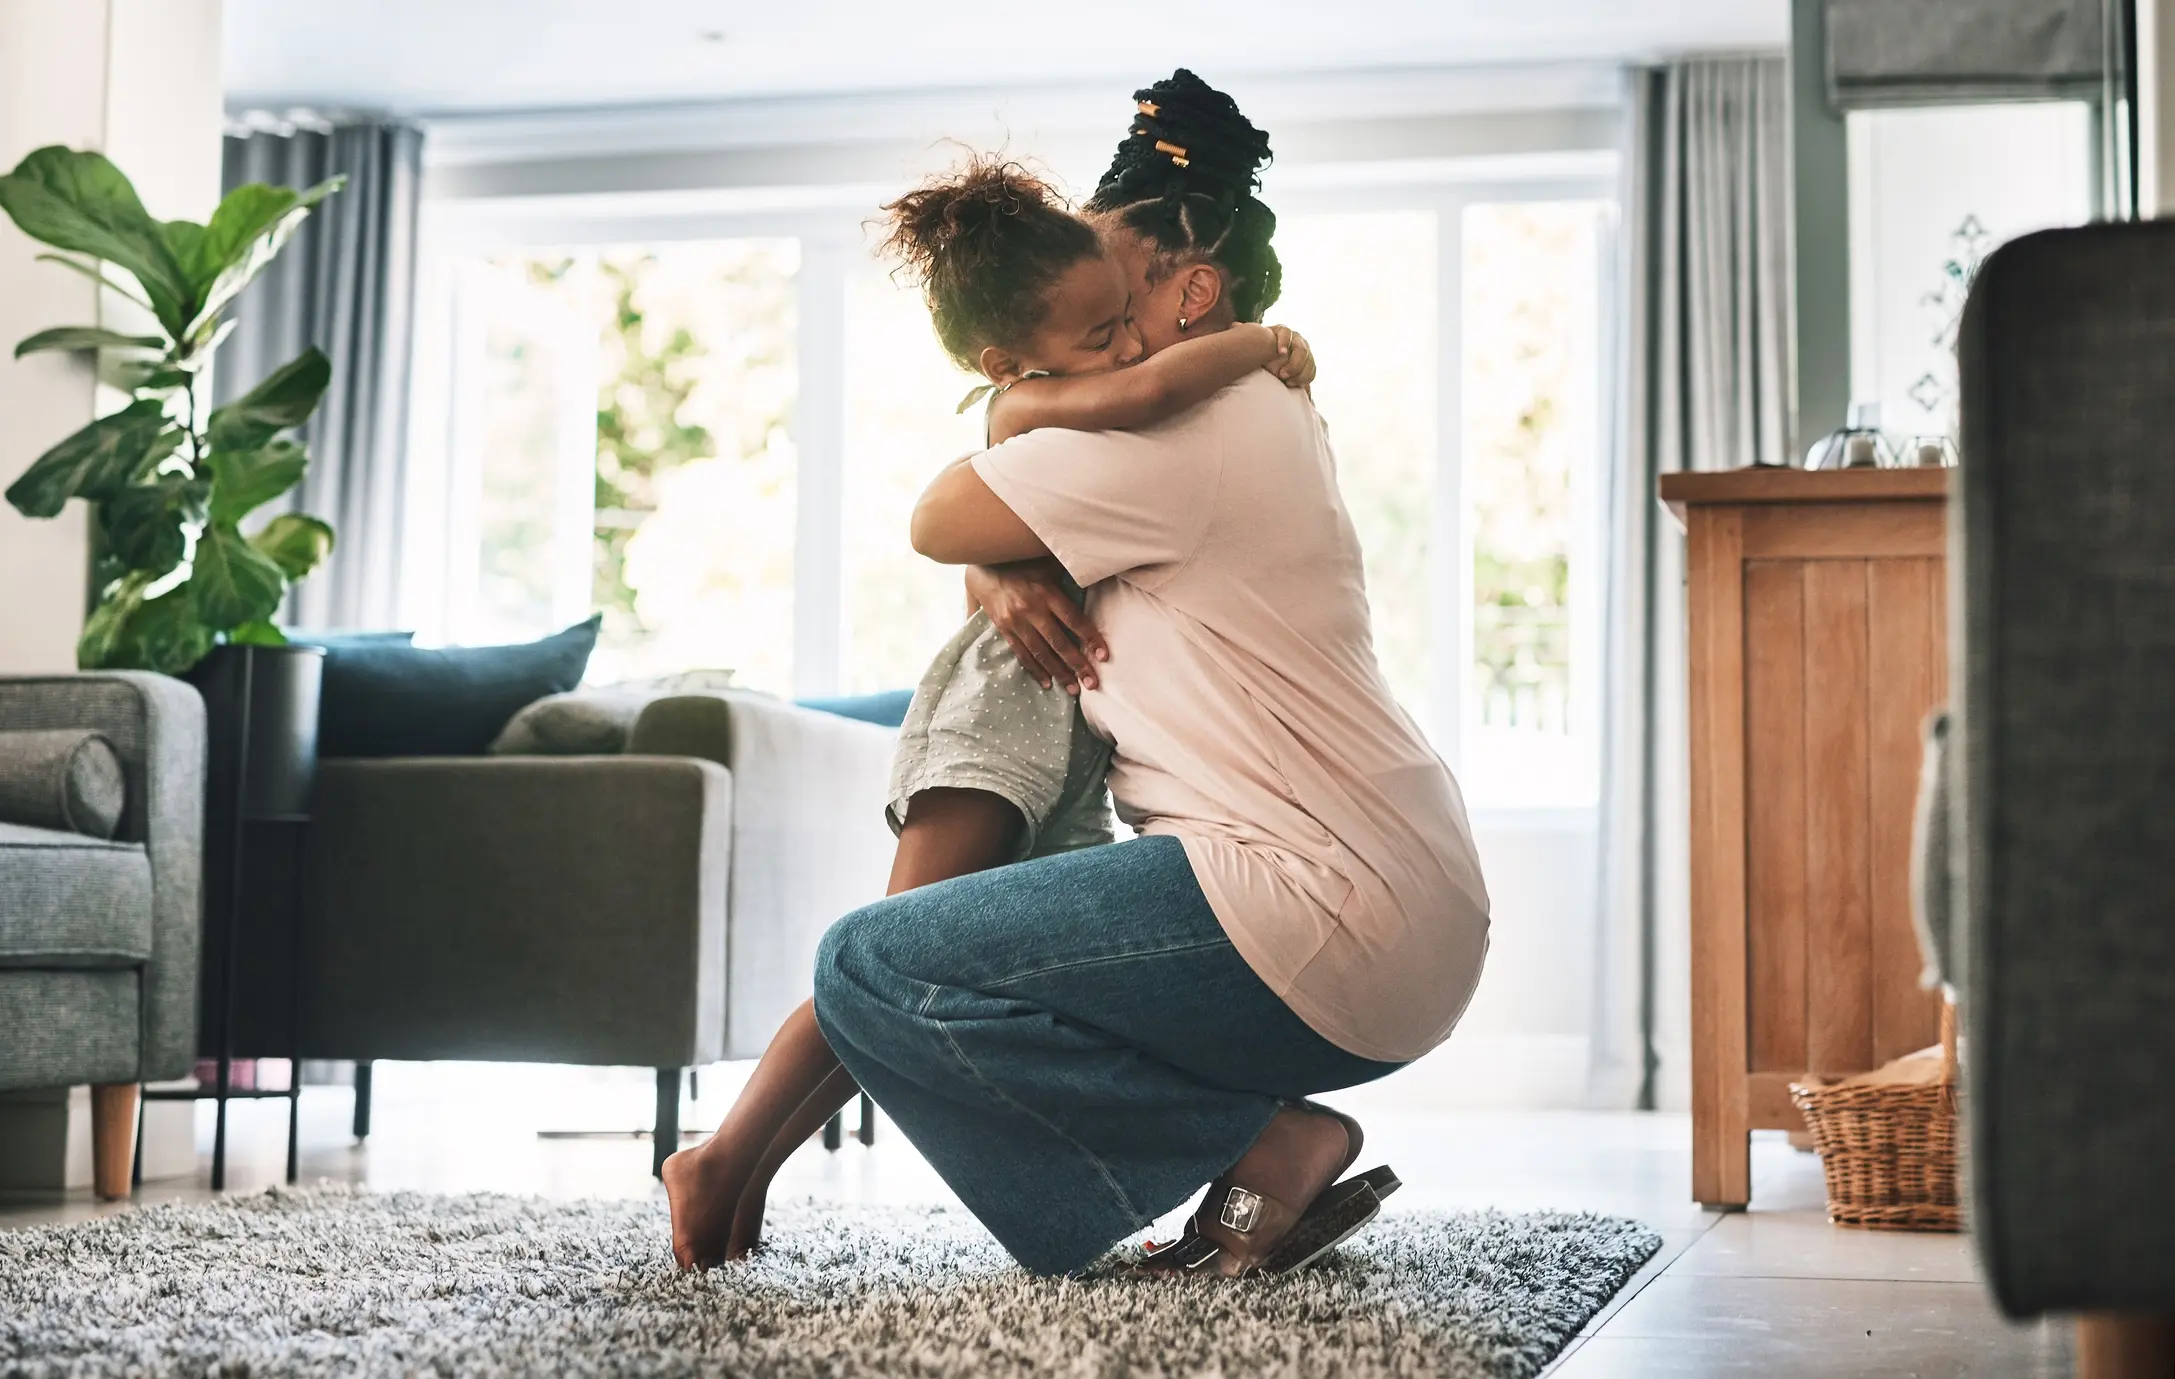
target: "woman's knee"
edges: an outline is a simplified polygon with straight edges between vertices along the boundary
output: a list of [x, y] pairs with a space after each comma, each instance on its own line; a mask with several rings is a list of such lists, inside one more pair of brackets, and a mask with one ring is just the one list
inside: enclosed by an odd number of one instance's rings
[[863, 1012], [883, 1004], [879, 994], [891, 986], [882, 953], [880, 906], [870, 906], [848, 913], [828, 929], [819, 943], [814, 970], [814, 1003], [820, 1020], [848, 1032], [860, 1023]]

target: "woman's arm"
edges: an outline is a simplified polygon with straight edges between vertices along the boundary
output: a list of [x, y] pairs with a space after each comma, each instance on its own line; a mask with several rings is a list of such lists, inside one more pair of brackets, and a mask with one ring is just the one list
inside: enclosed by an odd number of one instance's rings
[[921, 496], [912, 515], [910, 541], [916, 552], [941, 564], [995, 565], [1050, 556], [1046, 543], [980, 478], [969, 455], [955, 462], [940, 473]]
[[1178, 343], [1131, 367], [1093, 374], [1020, 380], [997, 397], [990, 411], [989, 434], [993, 445], [1031, 430], [1049, 427], [1091, 431], [1133, 429], [1167, 418], [1198, 404], [1257, 368], [1269, 368], [1290, 386], [1305, 387], [1315, 376], [1311, 353], [1303, 338], [1286, 328], [1239, 324], [1209, 336]]
[[1069, 692], [1097, 688], [1096, 662], [1109, 659], [1107, 644], [1067, 587], [1061, 566], [1048, 559], [993, 566], [969, 566], [965, 576], [970, 611], [983, 611], [1023, 664], [1045, 688], [1061, 683]]

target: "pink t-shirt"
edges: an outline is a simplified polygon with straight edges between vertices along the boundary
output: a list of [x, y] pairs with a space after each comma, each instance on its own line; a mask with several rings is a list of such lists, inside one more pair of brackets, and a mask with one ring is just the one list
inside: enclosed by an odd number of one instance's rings
[[1407, 1062], [1442, 1042], [1464, 1010], [1479, 976], [1488, 941], [1488, 902], [1460, 793], [1451, 774], [1389, 692], [1374, 655], [1359, 543], [1339, 495], [1327, 433], [1307, 398], [1259, 371], [1174, 420], [1134, 432], [1033, 431], [974, 458], [977, 473], [1029, 525], [1082, 587], [1113, 654], [1081, 702], [1089, 725], [1115, 745], [1110, 785], [1120, 817], [1140, 832], [1180, 837], [1207, 900], [1239, 954], [1310, 1027], [1351, 1054]]

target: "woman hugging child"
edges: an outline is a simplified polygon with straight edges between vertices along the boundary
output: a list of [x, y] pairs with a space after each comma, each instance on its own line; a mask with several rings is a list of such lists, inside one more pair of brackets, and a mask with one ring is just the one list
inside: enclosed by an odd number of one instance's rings
[[[1033, 429], [1124, 430], [1173, 417], [1263, 367], [1294, 388], [1311, 383], [1314, 363], [1304, 341], [1285, 329], [1245, 324], [1146, 357], [1132, 321], [1126, 279], [1088, 222], [1068, 211], [1048, 186], [1014, 163], [978, 157], [954, 174], [933, 180], [888, 205], [887, 248], [924, 292], [938, 338], [955, 362], [987, 380], [963, 406], [988, 393], [987, 438], [992, 446]], [[1025, 664], [983, 611], [970, 606], [970, 619], [941, 650], [918, 687], [901, 732], [885, 807], [899, 841], [887, 893], [896, 893], [1026, 859], [1113, 840], [1106, 786], [1111, 747], [1088, 729], [1071, 692]], [[759, 1242], [767, 1187], [783, 1161], [858, 1091], [825, 1042], [805, 1001], [786, 1021], [715, 1136], [665, 1163], [676, 1258], [687, 1268], [740, 1257]], [[1083, 690], [1096, 687], [1092, 666], [1080, 675]]]

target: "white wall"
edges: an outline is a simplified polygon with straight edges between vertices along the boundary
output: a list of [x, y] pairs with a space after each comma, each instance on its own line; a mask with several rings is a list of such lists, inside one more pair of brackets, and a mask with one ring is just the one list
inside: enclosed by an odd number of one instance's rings
[[[12, 168], [27, 152], [50, 143], [103, 150], [132, 177], [153, 216], [203, 219], [217, 202], [223, 103], [220, 72], [221, 0], [0, 0], [0, 167]], [[41, 248], [0, 217], [0, 487], [12, 480], [46, 448], [121, 400], [97, 388], [91, 366], [79, 357], [46, 354], [19, 361], [5, 357], [16, 339], [53, 325], [128, 322], [83, 278], [34, 259]], [[86, 598], [88, 534], [83, 506], [77, 502], [56, 520], [32, 522], [0, 504], [0, 674], [72, 668]]]

